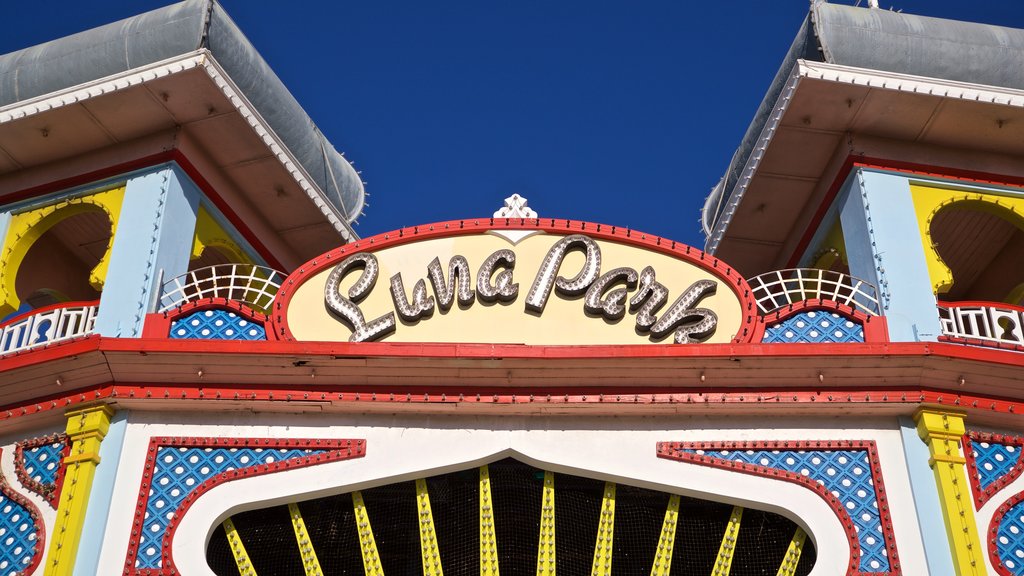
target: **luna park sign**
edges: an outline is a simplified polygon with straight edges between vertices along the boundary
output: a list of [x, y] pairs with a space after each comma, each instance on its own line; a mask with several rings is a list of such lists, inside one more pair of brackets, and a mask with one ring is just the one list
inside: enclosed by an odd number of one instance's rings
[[[577, 222], [552, 221], [550, 226], [467, 225], [463, 220], [455, 230], [450, 222], [386, 234], [332, 251], [307, 264], [287, 280], [279, 297], [284, 311], [276, 319], [287, 339], [328, 341], [457, 342], [537, 344], [683, 344], [733, 341], [750, 319], [745, 281], [725, 264], [693, 248], [630, 231]], [[563, 222], [577, 231], [556, 225]]]

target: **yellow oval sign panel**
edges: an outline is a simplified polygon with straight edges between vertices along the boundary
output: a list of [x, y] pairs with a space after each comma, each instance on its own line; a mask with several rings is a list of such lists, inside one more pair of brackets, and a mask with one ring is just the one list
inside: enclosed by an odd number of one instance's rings
[[546, 345], [591, 345], [723, 343], [745, 340], [754, 320], [746, 282], [723, 263], [692, 248], [630, 232], [575, 222], [563, 229], [553, 221], [551, 226], [522, 227], [466, 226], [450, 231], [451, 223], [392, 233], [340, 248], [317, 259], [288, 278], [279, 297], [283, 310], [275, 312], [275, 323], [283, 338], [304, 341], [353, 341], [475, 343]]

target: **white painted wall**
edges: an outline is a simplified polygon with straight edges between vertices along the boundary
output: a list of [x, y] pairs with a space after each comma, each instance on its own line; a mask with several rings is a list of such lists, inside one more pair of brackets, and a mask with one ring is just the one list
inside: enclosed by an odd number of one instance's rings
[[818, 560], [813, 575], [845, 574], [849, 553], [844, 531], [830, 507], [817, 494], [792, 483], [658, 458], [655, 444], [660, 441], [772, 440], [874, 440], [877, 444], [904, 574], [924, 573], [925, 560], [907, 475], [899, 429], [895, 420], [795, 419], [667, 417], [648, 418], [412, 416], [223, 413], [219, 414], [131, 413], [114, 494], [124, 495], [112, 504], [99, 573], [119, 573], [123, 566], [150, 436], [317, 438], [366, 438], [367, 456], [222, 483], [195, 502], [180, 524], [171, 552], [182, 574], [212, 575], [205, 562], [205, 542], [223, 519], [238, 512], [465, 469], [509, 456], [545, 469], [591, 477], [776, 512], [792, 519], [806, 529], [817, 546]]

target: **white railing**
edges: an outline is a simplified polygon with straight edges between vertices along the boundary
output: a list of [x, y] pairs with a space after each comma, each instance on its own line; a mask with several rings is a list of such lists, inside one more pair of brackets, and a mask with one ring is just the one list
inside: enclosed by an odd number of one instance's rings
[[99, 304], [79, 304], [62, 307], [49, 308], [33, 314], [18, 317], [9, 323], [0, 327], [0, 353], [5, 354], [29, 349], [51, 343], [87, 335], [93, 332]]
[[162, 289], [158, 311], [165, 311], [189, 302], [209, 298], [223, 298], [243, 303], [260, 312], [269, 313], [271, 304], [285, 278], [285, 274], [270, 268], [247, 264], [224, 264], [199, 269], [186, 273], [165, 283]]
[[848, 275], [828, 270], [812, 269], [787, 269], [766, 273], [748, 280], [761, 314], [765, 314], [795, 303], [813, 299], [828, 300], [843, 304], [870, 315], [879, 315], [879, 303], [875, 286], [868, 282]]
[[941, 303], [937, 306], [943, 335], [956, 338], [973, 339], [996, 343], [1024, 345], [1024, 330], [1021, 325], [1024, 320], [1024, 309], [1004, 304], [992, 302], [959, 302], [955, 303]]

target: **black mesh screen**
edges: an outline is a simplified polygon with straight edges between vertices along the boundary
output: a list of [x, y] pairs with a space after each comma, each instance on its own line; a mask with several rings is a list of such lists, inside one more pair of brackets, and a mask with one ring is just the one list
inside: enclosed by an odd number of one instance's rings
[[510, 459], [490, 464], [489, 469], [500, 572], [504, 576], [532, 576], [536, 574], [537, 556], [544, 472]]
[[[544, 472], [509, 458], [489, 465], [496, 538], [502, 576], [531, 576], [535, 575]], [[479, 471], [475, 468], [426, 479], [439, 549], [445, 576], [479, 575]], [[415, 482], [408, 481], [361, 491], [386, 576], [422, 576]], [[555, 473], [555, 506], [557, 570], [564, 575], [590, 574], [605, 483], [599, 480]], [[650, 573], [670, 494], [617, 484], [612, 569], [612, 576], [646, 576]], [[350, 493], [299, 503], [301, 512], [325, 575], [363, 575], [364, 571]], [[711, 574], [733, 505], [681, 496], [672, 561], [671, 575]], [[232, 518], [258, 574], [281, 576], [304, 575], [286, 505], [238, 514]], [[777, 514], [745, 509], [730, 574], [736, 576], [775, 575], [797, 526]], [[238, 571], [222, 527], [216, 529], [210, 541], [206, 556], [211, 569], [220, 576], [236, 576]], [[817, 553], [808, 538], [796, 574], [806, 576], [814, 565]]]
[[479, 473], [477, 468], [465, 471], [428, 478], [427, 483], [431, 508], [444, 574], [454, 576], [476, 576], [480, 573], [479, 550], [479, 510], [478, 491]]

